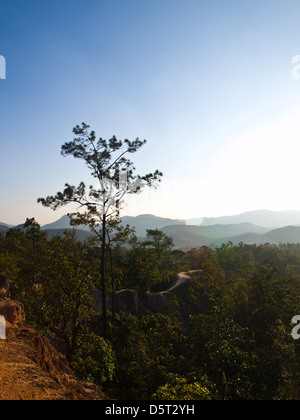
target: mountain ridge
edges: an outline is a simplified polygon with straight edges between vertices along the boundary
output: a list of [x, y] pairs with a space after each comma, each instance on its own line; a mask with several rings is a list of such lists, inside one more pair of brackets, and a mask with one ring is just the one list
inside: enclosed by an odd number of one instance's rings
[[[227, 216], [221, 217], [183, 220], [177, 219], [165, 218], [149, 214], [144, 214], [137, 216], [125, 216], [120, 219], [123, 226], [128, 225], [135, 227], [137, 235], [141, 240], [145, 238], [147, 229], [158, 229], [163, 231], [167, 235], [173, 238], [174, 242], [176, 248], [184, 249], [206, 245], [204, 246], [216, 247], [226, 242], [230, 241], [236, 244], [243, 242], [247, 244], [258, 243], [256, 244], [267, 243], [279, 244], [281, 242], [300, 243], [300, 211], [289, 210], [283, 211], [258, 210], [243, 213], [233, 216]], [[42, 231], [47, 231], [49, 239], [54, 236], [63, 234], [66, 229], [75, 229], [70, 223], [69, 215], [66, 215], [52, 223], [41, 226]], [[83, 241], [93, 234], [87, 226], [79, 226], [75, 228], [79, 240]], [[9, 225], [0, 223], [0, 233], [7, 233], [10, 229]], [[202, 224], [198, 225], [190, 224], [192, 220], [197, 221], [202, 220]], [[23, 225], [14, 227], [22, 229]]]
[[300, 224], [300, 211], [294, 210], [274, 211], [261, 209], [263, 210], [258, 210], [245, 212], [240, 214], [230, 216], [212, 217], [204, 217], [202, 225], [204, 226], [218, 224], [234, 224], [248, 222], [258, 225], [263, 226], [274, 229], [290, 225], [295, 225]]

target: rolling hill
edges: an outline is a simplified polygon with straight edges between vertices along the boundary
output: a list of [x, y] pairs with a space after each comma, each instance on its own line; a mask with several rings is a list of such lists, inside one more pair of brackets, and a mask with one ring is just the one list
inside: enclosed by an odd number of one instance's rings
[[140, 237], [146, 237], [146, 229], [158, 229], [160, 230], [167, 226], [174, 225], [180, 226], [181, 225], [185, 225], [185, 220], [179, 220], [159, 217], [148, 214], [138, 216], [134, 217], [126, 216], [121, 218], [122, 225], [126, 226], [127, 224], [132, 227], [135, 227], [137, 236]]
[[[62, 235], [66, 229], [73, 230], [73, 227], [70, 225], [68, 216], [64, 216], [56, 222], [41, 227], [41, 230], [47, 231], [47, 236], [50, 240], [53, 236]], [[85, 241], [91, 234], [90, 230], [87, 229], [85, 230], [80, 227], [75, 229], [77, 237], [81, 241]], [[15, 229], [19, 229], [25, 231], [23, 224], [15, 226], [11, 226], [4, 224], [0, 223], [0, 233], [7, 233], [11, 228]]]
[[5, 233], [9, 231], [10, 229], [11, 228], [7, 225], [3, 223], [0, 223], [0, 231], [1, 233]]
[[259, 245], [267, 243], [278, 245], [281, 243], [300, 243], [300, 226], [286, 226], [286, 227], [275, 229], [268, 232], [264, 234], [250, 233], [246, 233], [241, 235], [230, 237], [225, 237], [217, 240], [211, 243], [211, 246], [219, 246], [223, 243], [230, 241], [236, 244], [242, 242], [246, 244], [255, 244]]
[[[77, 240], [84, 242], [88, 237], [92, 236], [92, 233], [90, 231], [78, 229], [75, 229], [76, 233], [76, 236]], [[50, 239], [55, 236], [62, 236], [66, 230], [67, 229], [48, 229], [47, 231], [47, 235], [48, 239]], [[70, 231], [72, 230], [71, 228]]]
[[176, 248], [185, 249], [196, 247], [202, 245], [209, 246], [213, 239], [204, 235], [201, 231], [201, 228], [197, 226], [175, 225], [172, 225], [161, 229], [162, 232], [173, 239], [174, 244]]
[[219, 239], [223, 243], [224, 239], [231, 238], [239, 235], [252, 233], [254, 234], [263, 234], [269, 231], [270, 229], [248, 223], [242, 223], [240, 224], [225, 225], [219, 224], [220, 225], [202, 226], [183, 225], [177, 226], [168, 226], [161, 229], [164, 233], [173, 238], [174, 243], [177, 248], [185, 248], [196, 247], [200, 245], [209, 246]]

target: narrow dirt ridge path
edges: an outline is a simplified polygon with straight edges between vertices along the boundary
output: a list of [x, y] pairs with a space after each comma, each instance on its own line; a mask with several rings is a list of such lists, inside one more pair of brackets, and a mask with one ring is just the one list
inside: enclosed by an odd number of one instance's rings
[[203, 270], [191, 270], [193, 271], [186, 272], [182, 272], [177, 274], [177, 280], [173, 286], [169, 289], [165, 291], [161, 292], [161, 294], [166, 293], [170, 293], [174, 291], [176, 289], [192, 279], [191, 275], [199, 273]]

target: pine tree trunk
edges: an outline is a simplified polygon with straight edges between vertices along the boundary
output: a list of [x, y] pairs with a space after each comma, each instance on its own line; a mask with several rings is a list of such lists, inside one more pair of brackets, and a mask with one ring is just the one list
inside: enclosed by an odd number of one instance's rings
[[113, 260], [111, 247], [109, 245], [110, 261], [111, 276], [112, 286], [112, 317], [114, 323], [115, 321], [115, 283], [114, 279], [113, 264]]
[[107, 310], [106, 295], [105, 274], [105, 258], [106, 236], [106, 215], [103, 215], [102, 233], [102, 237], [101, 266], [101, 284], [102, 298], [102, 302], [103, 332], [103, 337], [107, 339]]

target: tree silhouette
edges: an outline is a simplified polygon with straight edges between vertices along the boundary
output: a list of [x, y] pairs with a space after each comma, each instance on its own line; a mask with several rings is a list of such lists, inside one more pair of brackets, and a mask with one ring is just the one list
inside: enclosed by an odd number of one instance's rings
[[103, 336], [107, 337], [107, 316], [105, 270], [107, 221], [119, 218], [121, 201], [125, 194], [132, 194], [140, 192], [143, 186], [156, 187], [161, 180], [162, 173], [157, 170], [144, 176], [136, 175], [133, 163], [127, 156], [138, 151], [146, 144], [146, 140], [141, 141], [138, 137], [135, 141], [123, 140], [118, 140], [114, 135], [109, 141], [101, 138], [97, 140], [95, 132], [90, 130], [90, 126], [82, 122], [81, 126], [77, 125], [73, 130], [75, 137], [73, 141], [65, 143], [61, 148], [61, 152], [64, 157], [71, 156], [84, 161], [97, 183], [96, 187], [92, 186], [86, 187], [85, 183], [81, 182], [78, 187], [66, 184], [63, 192], [59, 192], [54, 196], [49, 196], [45, 198], [39, 198], [38, 202], [45, 206], [55, 210], [71, 203], [78, 205], [77, 212], [69, 214], [72, 225], [88, 225], [101, 241], [101, 258], [100, 271], [102, 298], [103, 332]]

